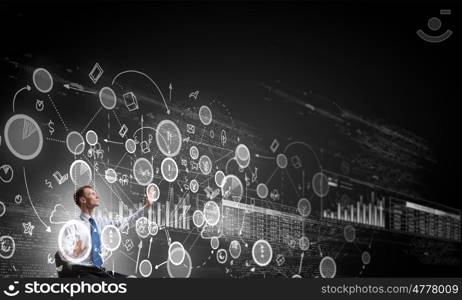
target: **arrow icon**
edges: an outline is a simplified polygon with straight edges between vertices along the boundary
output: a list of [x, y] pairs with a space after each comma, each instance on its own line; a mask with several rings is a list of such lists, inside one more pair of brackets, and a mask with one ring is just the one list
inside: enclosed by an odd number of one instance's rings
[[140, 243], [138, 245], [138, 251], [136, 264], [135, 269], [135, 274], [137, 273], [138, 269], [139, 260], [140, 254], [142, 247], [142, 242], [140, 239]]
[[27, 182], [25, 169], [23, 166], [23, 172], [26, 189], [29, 200], [32, 207], [34, 211], [34, 212], [39, 220], [45, 227], [46, 228], [46, 232], [51, 232], [51, 227], [46, 224], [40, 217], [37, 212], [35, 206], [34, 206], [32, 201], [30, 195]]
[[12, 104], [13, 112], [15, 112], [15, 104], [16, 98], [19, 93], [24, 90], [30, 91], [31, 89], [32, 88], [28, 85], [26, 85], [26, 86], [18, 90], [14, 95]]
[[152, 237], [151, 236], [149, 243], [150, 241], [148, 251], [148, 258], [150, 258], [150, 254], [152, 241]]
[[81, 92], [93, 94], [97, 94], [97, 92], [85, 90], [82, 85], [76, 83], [72, 83], [70, 84], [66, 84], [62, 85], [65, 86], [63, 87], [69, 90], [73, 90]]

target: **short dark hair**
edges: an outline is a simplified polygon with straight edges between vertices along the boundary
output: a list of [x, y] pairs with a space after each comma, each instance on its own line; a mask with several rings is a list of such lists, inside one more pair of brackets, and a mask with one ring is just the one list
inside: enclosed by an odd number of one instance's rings
[[86, 186], [79, 187], [74, 194], [74, 200], [76, 205], [80, 207], [80, 200], [79, 202], [80, 197], [84, 196], [84, 190], [87, 188], [92, 188], [92, 186], [88, 185], [84, 185]]

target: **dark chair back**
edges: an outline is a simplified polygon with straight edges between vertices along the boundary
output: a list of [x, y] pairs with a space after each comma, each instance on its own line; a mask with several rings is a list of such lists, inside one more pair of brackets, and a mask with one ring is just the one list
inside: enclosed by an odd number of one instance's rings
[[63, 260], [58, 250], [55, 254], [55, 263], [58, 277], [60, 278], [64, 278], [71, 277], [72, 271], [72, 267], [67, 261]]

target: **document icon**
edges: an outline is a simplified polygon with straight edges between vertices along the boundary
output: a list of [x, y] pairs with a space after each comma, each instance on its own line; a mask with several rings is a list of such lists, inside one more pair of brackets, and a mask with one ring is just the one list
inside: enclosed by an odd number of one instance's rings
[[128, 92], [123, 95], [123, 98], [126, 106], [129, 111], [133, 111], [139, 109], [138, 103], [136, 97], [133, 92]]

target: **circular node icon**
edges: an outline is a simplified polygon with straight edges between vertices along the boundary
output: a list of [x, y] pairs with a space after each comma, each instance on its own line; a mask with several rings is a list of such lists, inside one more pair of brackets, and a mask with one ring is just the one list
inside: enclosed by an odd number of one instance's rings
[[304, 251], [308, 250], [310, 245], [310, 242], [308, 238], [309, 237], [303, 236], [299, 239], [299, 246], [302, 251]]
[[300, 215], [304, 217], [308, 217], [310, 215], [311, 211], [311, 205], [310, 201], [306, 198], [301, 198], [298, 202], [297, 209]]
[[171, 182], [175, 181], [178, 175], [178, 168], [177, 164], [173, 158], [167, 157], [162, 161], [161, 166], [161, 172], [163, 177], [167, 182]]
[[147, 259], [141, 261], [139, 265], [139, 270], [140, 274], [144, 277], [148, 277], [151, 275], [152, 271], [152, 266], [151, 262]]
[[204, 175], [206, 175], [210, 174], [212, 167], [212, 163], [211, 159], [207, 156], [206, 155], [202, 155], [199, 160], [199, 168]]
[[95, 131], [91, 130], [88, 130], [86, 134], [86, 139], [87, 143], [91, 146], [95, 146], [98, 142], [98, 136]]
[[212, 121], [212, 113], [210, 109], [210, 108], [204, 105], [205, 106], [201, 106], [199, 110], [199, 118], [201, 122], [205, 125], [209, 125]]
[[108, 110], [112, 110], [116, 105], [117, 101], [117, 97], [114, 91], [109, 87], [104, 87], [99, 91], [99, 96], [100, 102], [103, 107]]
[[159, 228], [159, 227], [156, 222], [149, 222], [149, 234], [153, 236], [157, 235]]
[[240, 144], [236, 147], [235, 152], [235, 157], [236, 161], [240, 168], [246, 168], [250, 163], [250, 154], [249, 150], [247, 146], [243, 144]]
[[80, 186], [88, 185], [91, 183], [92, 179], [92, 172], [90, 167], [85, 161], [81, 160], [76, 160], [71, 164], [69, 172], [72, 181], [77, 187]]
[[0, 246], [1, 244], [0, 253], [0, 257], [3, 259], [8, 259], [12, 257], [14, 255], [15, 251], [15, 243], [14, 239], [10, 236], [0, 236]]
[[302, 278], [301, 275], [297, 274], [295, 274], [291, 277], [294, 279], [301, 279]]
[[197, 180], [194, 179], [190, 181], [190, 190], [194, 193], [196, 193], [199, 189], [199, 185], [197, 181]]
[[6, 208], [5, 204], [1, 201], [0, 202], [0, 217], [2, 217], [6, 212]]
[[204, 216], [202, 212], [203, 211], [197, 210], [193, 213], [193, 222], [195, 226], [199, 228], [202, 227], [205, 221]]
[[262, 199], [263, 199], [267, 198], [268, 194], [268, 188], [265, 183], [261, 183], [257, 185], [256, 191], [258, 196]]
[[219, 244], [219, 239], [216, 237], [212, 237], [210, 240], [210, 244], [212, 249], [214, 250], [218, 249], [220, 242]]
[[238, 177], [234, 175], [226, 175], [222, 182], [221, 190], [223, 199], [227, 200], [231, 200], [235, 202], [240, 202], [243, 194], [243, 187], [242, 183]]
[[282, 169], [286, 168], [288, 163], [287, 157], [286, 155], [281, 153], [277, 155], [276, 160], [277, 166]]
[[203, 212], [205, 221], [209, 226], [214, 226], [218, 224], [220, 217], [220, 211], [219, 207], [217, 203], [213, 201], [208, 201], [204, 206]]
[[195, 160], [196, 159], [199, 157], [199, 151], [197, 147], [195, 146], [191, 146], [189, 151], [190, 155], [191, 158]]
[[273, 254], [272, 248], [270, 244], [265, 240], [262, 239], [255, 242], [252, 248], [252, 257], [255, 263], [260, 266], [265, 266], [269, 264], [271, 262]]
[[216, 185], [221, 188], [223, 183], [224, 177], [225, 179], [225, 175], [222, 171], [218, 171], [215, 173], [215, 177], [214, 177]]
[[13, 155], [22, 160], [30, 160], [35, 158], [41, 152], [43, 144], [43, 137], [41, 129], [35, 120], [28, 116], [23, 114], [15, 114], [6, 123], [4, 131], [4, 137], [6, 145]]
[[312, 182], [312, 186], [315, 193], [318, 197], [324, 197], [328, 194], [329, 190], [328, 179], [326, 175], [321, 172], [317, 172], [313, 177]]
[[328, 256], [325, 256], [321, 261], [319, 266], [319, 270], [322, 278], [334, 278], [336, 274], [336, 264], [334, 259]]
[[133, 171], [134, 177], [138, 184], [145, 186], [149, 185], [152, 181], [154, 176], [152, 164], [145, 158], [138, 158], [135, 162], [133, 166]]
[[168, 273], [171, 278], [189, 278], [191, 274], [192, 267], [192, 263], [191, 258], [189, 254], [186, 250], [178, 248], [177, 248], [173, 251], [172, 255], [176, 255], [176, 252], [183, 252], [184, 254], [184, 258], [183, 263], [179, 265], [175, 265], [168, 260], [167, 265], [167, 269]]
[[136, 222], [136, 233], [137, 233], [139, 237], [144, 238], [148, 237], [150, 233], [149, 230], [149, 222], [147, 218], [145, 217], [140, 217]]
[[66, 144], [69, 151], [74, 155], [79, 155], [84, 151], [85, 147], [85, 143], [84, 139], [80, 133], [76, 131], [72, 131], [67, 135], [66, 140]]
[[39, 68], [34, 70], [32, 78], [33, 79], [33, 83], [37, 90], [43, 93], [47, 93], [50, 92], [53, 87], [53, 79], [49, 71], [43, 68]]
[[369, 264], [371, 260], [371, 256], [369, 252], [368, 251], [364, 251], [362, 254], [361, 258], [362, 262], [364, 265], [368, 265]]
[[354, 241], [356, 237], [356, 232], [355, 228], [351, 225], [348, 225], [344, 227], [344, 237], [346, 241], [350, 243]]
[[146, 189], [146, 195], [148, 200], [152, 203], [152, 202], [156, 202], [159, 199], [160, 195], [160, 190], [158, 186], [156, 184], [152, 183], [148, 185]]
[[233, 259], [237, 259], [240, 257], [241, 251], [241, 246], [239, 242], [240, 241], [234, 240], [230, 243], [229, 250], [230, 255]]
[[168, 261], [177, 266], [183, 263], [185, 256], [185, 250], [183, 246], [180, 242], [176, 241], [176, 242], [171, 243], [168, 250]]
[[220, 264], [225, 264], [227, 260], [227, 251], [224, 249], [219, 249], [216, 256], [217, 260]]
[[177, 155], [180, 151], [182, 144], [182, 136], [180, 131], [175, 123], [169, 120], [162, 120], [158, 125], [156, 131], [156, 142], [159, 149], [165, 156], [169, 157], [173, 157]]
[[126, 151], [130, 154], [133, 154], [136, 150], [136, 142], [132, 139], [127, 139], [125, 143], [125, 147]]
[[101, 232], [101, 238], [102, 246], [109, 251], [114, 251], [118, 249], [121, 243], [121, 234], [118, 228], [113, 225], [106, 225]]
[[92, 249], [92, 243], [90, 231], [89, 227], [79, 220], [70, 220], [64, 224], [59, 233], [58, 241], [58, 245], [60, 252], [67, 261], [77, 264], [85, 260], [89, 256]]
[[113, 183], [117, 181], [117, 174], [115, 170], [111, 168], [108, 168], [105, 172], [105, 178], [107, 182], [112, 184]]

